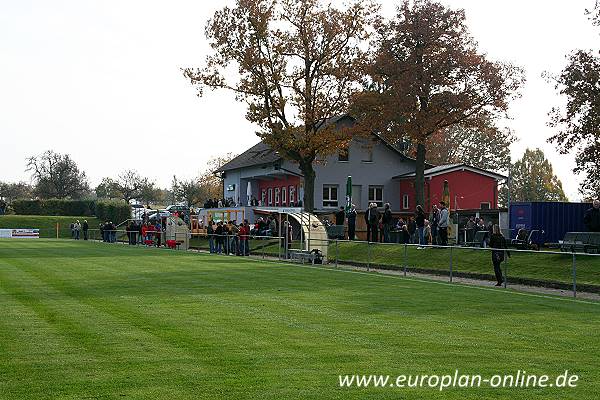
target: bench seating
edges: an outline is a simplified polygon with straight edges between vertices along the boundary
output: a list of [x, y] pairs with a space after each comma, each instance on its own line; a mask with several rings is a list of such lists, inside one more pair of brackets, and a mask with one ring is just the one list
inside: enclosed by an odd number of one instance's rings
[[600, 232], [567, 232], [561, 242], [559, 243], [561, 252], [573, 252], [600, 253]]

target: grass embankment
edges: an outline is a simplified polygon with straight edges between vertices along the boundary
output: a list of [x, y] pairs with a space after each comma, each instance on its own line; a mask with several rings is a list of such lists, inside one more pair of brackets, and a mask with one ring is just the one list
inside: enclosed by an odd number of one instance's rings
[[[599, 304], [504, 291], [334, 270], [173, 251], [99, 243], [43, 240], [0, 240], [0, 398], [13, 399], [97, 398], [168, 399], [391, 399], [475, 399], [504, 398], [533, 400], [555, 398], [595, 399], [600, 391]], [[454, 370], [486, 376], [524, 371], [555, 376], [566, 369], [580, 377], [577, 388], [511, 389], [470, 388], [460, 389], [347, 388], [339, 388], [339, 374], [454, 374]]]
[[[365, 242], [339, 242], [337, 252], [339, 262], [366, 265], [370, 262], [371, 266], [389, 269], [403, 269], [405, 263], [410, 270], [445, 274], [449, 273], [450, 265], [450, 249], [435, 248], [418, 249], [414, 246], [408, 246], [405, 254], [404, 245], [388, 245], [372, 243], [369, 248]], [[573, 258], [571, 254], [548, 254], [537, 252], [524, 253], [512, 251], [507, 263], [502, 264], [503, 268], [508, 268], [509, 281], [527, 283], [548, 283], [548, 287], [554, 283], [563, 284], [564, 288], [572, 284], [573, 273]], [[465, 248], [453, 248], [452, 253], [452, 265], [453, 273], [461, 273], [484, 279], [493, 279], [494, 275], [490, 252], [479, 249]], [[600, 290], [600, 256], [584, 255], [576, 255], [576, 280], [579, 285], [590, 285], [587, 290]], [[336, 245], [332, 242], [329, 246], [328, 254], [330, 262], [334, 262], [336, 255]], [[264, 250], [267, 254], [276, 255], [278, 251], [278, 244], [269, 244]], [[297, 243], [291, 247], [298, 247]], [[262, 241], [257, 241], [258, 246]]]
[[70, 228], [70, 224], [78, 220], [82, 223], [85, 220], [87, 220], [91, 229], [98, 229], [100, 222], [97, 218], [93, 217], [61, 216], [48, 216], [26, 215], [4, 215], [0, 217], [0, 229], [14, 229], [18, 228], [31, 229], [40, 229], [40, 237], [45, 238], [56, 238], [56, 224], [59, 223], [59, 237], [68, 239], [71, 235]]

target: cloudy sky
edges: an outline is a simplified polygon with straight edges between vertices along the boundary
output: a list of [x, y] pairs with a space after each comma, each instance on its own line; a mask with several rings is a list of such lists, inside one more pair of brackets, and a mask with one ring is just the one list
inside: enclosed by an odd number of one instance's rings
[[[228, 94], [215, 92], [200, 98], [181, 74], [180, 67], [201, 65], [209, 49], [203, 35], [205, 21], [218, 9], [233, 1], [72, 0], [68, 1], [0, 0], [0, 144], [2, 151], [0, 181], [30, 180], [25, 168], [25, 159], [48, 149], [70, 154], [87, 173], [94, 186], [105, 176], [115, 176], [124, 169], [135, 168], [167, 187], [173, 174], [191, 178], [203, 170], [209, 158], [229, 152], [239, 153], [257, 142], [254, 127], [244, 119], [245, 109]], [[540, 75], [545, 71], [558, 73], [565, 64], [565, 55], [577, 48], [599, 48], [599, 35], [584, 16], [584, 9], [593, 6], [594, 0], [507, 0], [501, 1], [443, 0], [452, 7], [465, 9], [472, 34], [492, 59], [511, 61], [525, 68], [528, 80], [521, 98], [512, 105], [510, 126], [521, 140], [512, 147], [513, 159], [521, 156], [526, 147], [542, 147], [550, 159], [571, 200], [577, 199], [578, 179], [572, 175], [573, 157], [558, 154], [545, 140], [553, 133], [546, 125], [549, 108], [563, 101]], [[394, 12], [395, 2], [382, 0], [382, 13], [389, 16]]]

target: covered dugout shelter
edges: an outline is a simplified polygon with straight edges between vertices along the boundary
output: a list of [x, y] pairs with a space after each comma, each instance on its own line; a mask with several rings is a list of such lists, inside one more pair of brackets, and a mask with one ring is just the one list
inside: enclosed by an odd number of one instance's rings
[[325, 227], [316, 215], [298, 210], [297, 208], [277, 208], [279, 209], [267, 208], [264, 209], [258, 208], [254, 210], [256, 215], [267, 215], [276, 216], [278, 223], [278, 237], [285, 237], [285, 226], [291, 226], [292, 230], [291, 240], [299, 242], [299, 249], [289, 247], [288, 250], [299, 250], [307, 252], [318, 250], [323, 257], [323, 262], [327, 263], [328, 243], [328, 235]]

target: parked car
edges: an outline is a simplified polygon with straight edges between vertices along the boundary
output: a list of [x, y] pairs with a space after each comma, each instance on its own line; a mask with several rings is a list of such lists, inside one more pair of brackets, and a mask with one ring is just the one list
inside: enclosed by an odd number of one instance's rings
[[168, 211], [171, 213], [179, 212], [183, 212], [188, 213], [189, 211], [189, 207], [185, 205], [180, 204], [178, 205], [170, 205], [166, 207], [166, 211]]

